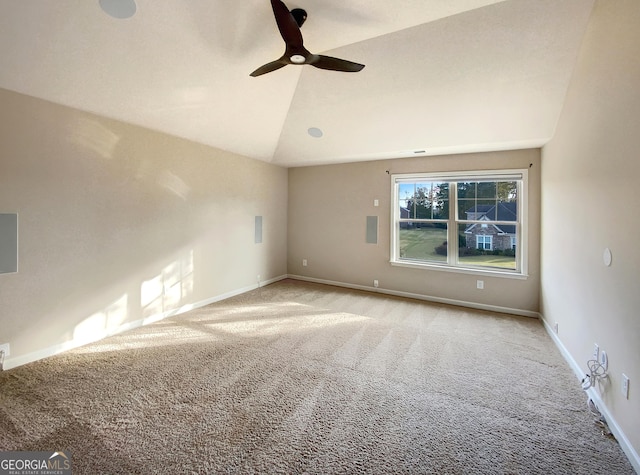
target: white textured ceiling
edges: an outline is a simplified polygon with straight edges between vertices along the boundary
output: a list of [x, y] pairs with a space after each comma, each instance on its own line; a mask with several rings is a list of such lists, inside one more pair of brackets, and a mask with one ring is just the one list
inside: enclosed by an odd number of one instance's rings
[[[419, 150], [424, 155], [543, 146], [553, 134], [594, 0], [326, 0], [285, 0], [289, 8], [305, 8], [309, 16], [302, 28], [306, 48], [315, 53], [324, 53], [367, 65], [360, 73], [344, 73], [292, 65], [258, 78], [248, 76], [256, 67], [280, 57], [285, 47], [276, 27], [269, 0], [137, 0], [137, 14], [129, 19], [114, 19], [102, 11], [97, 0], [0, 0], [0, 87], [168, 133], [250, 157], [287, 166], [412, 156]], [[320, 128], [324, 134], [320, 139], [307, 134], [310, 127]]]

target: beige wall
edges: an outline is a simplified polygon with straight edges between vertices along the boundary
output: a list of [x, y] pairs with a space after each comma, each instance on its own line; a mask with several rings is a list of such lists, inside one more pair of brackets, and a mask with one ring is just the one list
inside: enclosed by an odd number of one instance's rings
[[[558, 321], [560, 340], [576, 362], [585, 370], [595, 342], [608, 353], [609, 360], [609, 380], [601, 391], [603, 400], [637, 452], [640, 448], [640, 293], [640, 223], [637, 210], [640, 202], [640, 3], [636, 0], [601, 1], [596, 4], [554, 139], [543, 149], [542, 198], [542, 296], [541, 311], [549, 326]], [[631, 378], [630, 399], [624, 399], [620, 389], [622, 372]], [[604, 266], [603, 251], [609, 247], [614, 255], [611, 267]]]
[[[522, 150], [518, 151], [416, 158], [297, 168], [289, 168], [289, 227], [288, 270], [290, 274], [311, 278], [371, 287], [374, 279], [379, 280], [380, 288], [438, 298], [531, 312], [538, 312], [539, 290], [539, 224], [540, 150]], [[390, 174], [398, 173], [498, 169], [503, 168], [529, 168], [529, 243], [529, 279], [521, 280], [391, 266], [389, 262], [390, 254], [390, 211], [391, 189]], [[366, 216], [379, 216], [379, 244], [366, 244]], [[485, 290], [476, 290], [477, 278], [484, 280]], [[307, 259], [308, 267], [302, 267], [302, 259]], [[374, 199], [379, 199], [379, 207], [374, 207]]]
[[[59, 349], [155, 314], [256, 285], [258, 273], [263, 281], [286, 274], [287, 169], [260, 162], [0, 89], [0, 212], [19, 212], [19, 273], [0, 275], [0, 343], [11, 342], [11, 359], [27, 359], [51, 348]], [[264, 216], [263, 244], [254, 244], [255, 215]]]

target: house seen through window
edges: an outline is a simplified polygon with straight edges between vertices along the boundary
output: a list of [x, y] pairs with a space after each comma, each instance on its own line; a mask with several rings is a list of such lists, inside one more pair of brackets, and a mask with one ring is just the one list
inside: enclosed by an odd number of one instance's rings
[[526, 223], [526, 188], [527, 170], [432, 174], [392, 175], [393, 201], [393, 219], [391, 259], [392, 263], [413, 266], [435, 266], [443, 268], [499, 272], [517, 274], [525, 274], [526, 251], [524, 227]]

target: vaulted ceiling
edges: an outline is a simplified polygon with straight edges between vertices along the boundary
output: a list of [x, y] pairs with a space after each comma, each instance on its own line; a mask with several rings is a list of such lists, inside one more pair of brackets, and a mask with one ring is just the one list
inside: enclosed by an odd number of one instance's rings
[[[257, 78], [248, 76], [256, 67], [280, 57], [285, 49], [268, 0], [135, 0], [136, 13], [128, 19], [113, 18], [100, 7], [112, 3], [125, 5], [133, 0], [0, 0], [0, 87], [163, 132], [253, 158], [287, 166], [543, 146], [553, 135], [594, 0], [317, 0], [284, 0], [289, 8], [304, 8], [309, 15], [301, 30], [308, 50], [366, 64], [360, 73], [345, 73], [291, 65]], [[311, 135], [308, 129], [320, 129], [322, 137]]]

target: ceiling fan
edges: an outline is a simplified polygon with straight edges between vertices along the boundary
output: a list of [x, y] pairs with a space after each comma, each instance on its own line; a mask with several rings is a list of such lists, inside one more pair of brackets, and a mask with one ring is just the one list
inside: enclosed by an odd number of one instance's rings
[[362, 70], [365, 65], [337, 58], [310, 53], [303, 45], [303, 40], [300, 28], [308, 16], [305, 10], [297, 8], [290, 11], [281, 0], [270, 0], [278, 28], [286, 46], [285, 54], [278, 59], [262, 66], [251, 73], [252, 78], [277, 70], [289, 64], [298, 65], [307, 64], [322, 69], [346, 72], [357, 72]]

